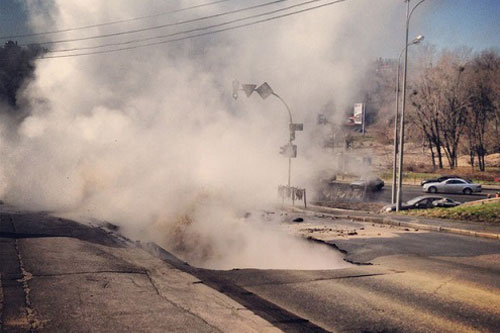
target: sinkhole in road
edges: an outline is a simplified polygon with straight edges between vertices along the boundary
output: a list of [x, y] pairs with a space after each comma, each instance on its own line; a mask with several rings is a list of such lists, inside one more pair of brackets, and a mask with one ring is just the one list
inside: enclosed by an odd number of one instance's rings
[[219, 223], [189, 223], [181, 228], [170, 229], [161, 246], [192, 266], [208, 269], [226, 270], [235, 269], [263, 269], [326, 270], [347, 268], [353, 265], [344, 260], [344, 254], [337, 249], [325, 243], [313, 241], [297, 235], [286, 228], [293, 222], [279, 214], [247, 214], [242, 218], [236, 219]]

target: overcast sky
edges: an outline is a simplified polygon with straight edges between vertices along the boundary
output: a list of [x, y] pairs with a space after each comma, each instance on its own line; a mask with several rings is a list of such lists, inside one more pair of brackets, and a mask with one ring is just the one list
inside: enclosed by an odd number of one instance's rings
[[[412, 20], [410, 37], [420, 34], [424, 35], [427, 42], [435, 45], [439, 48], [453, 48], [463, 46], [471, 47], [476, 51], [491, 48], [500, 48], [500, 0], [428, 0], [415, 10]], [[23, 4], [26, 0], [0, 0], [0, 36], [20, 34], [30, 31], [27, 25], [26, 11]], [[388, 57], [399, 52], [399, 50], [389, 50], [380, 51], [384, 53], [377, 56]], [[377, 0], [350, 0], [354, 1], [365, 1], [367, 6], [374, 5]], [[287, 24], [287, 18], [272, 23], [282, 25]], [[393, 0], [401, 2], [402, 16], [405, 8], [404, 0]], [[193, 0], [191, 4], [205, 3], [209, 1]], [[319, 10], [335, 10], [333, 7]], [[412, 4], [416, 4], [418, 0], [412, 0]], [[90, 19], [89, 24], [97, 23]], [[405, 32], [401, 31], [402, 39]]]

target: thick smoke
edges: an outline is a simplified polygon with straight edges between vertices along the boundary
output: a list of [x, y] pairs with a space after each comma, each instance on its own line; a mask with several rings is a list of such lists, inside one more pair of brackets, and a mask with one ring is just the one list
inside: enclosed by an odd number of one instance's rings
[[[35, 81], [20, 93], [20, 99], [31, 112], [14, 132], [3, 120], [1, 144], [3, 160], [0, 168], [1, 194], [7, 202], [26, 208], [47, 210], [84, 218], [94, 218], [119, 223], [132, 237], [152, 239], [178, 252], [196, 264], [217, 267], [264, 267], [323, 268], [334, 266], [329, 258], [309, 250], [309, 245], [275, 230], [272, 223], [256, 214], [244, 219], [245, 213], [275, 206], [277, 185], [286, 183], [288, 161], [278, 154], [279, 146], [287, 143], [288, 117], [278, 99], [240, 96], [235, 102], [231, 97], [232, 79], [258, 84], [267, 81], [291, 106], [295, 122], [305, 122], [305, 132], [296, 133], [299, 155], [292, 167], [294, 185], [307, 186], [305, 179], [317, 169], [324, 169], [329, 161], [310, 140], [317, 114], [328, 103], [334, 110], [342, 110], [349, 104], [363, 75], [363, 70], [381, 48], [399, 45], [399, 36], [393, 39], [392, 31], [399, 31], [403, 9], [399, 1], [371, 1], [353, 0], [313, 12], [226, 33], [180, 42], [110, 54], [84, 57], [38, 60]], [[140, 16], [194, 4], [186, 1], [165, 2], [123, 0], [74, 2], [62, 0], [48, 2], [28, 1], [34, 31], [51, 30]], [[128, 28], [193, 17], [195, 11], [129, 24]], [[248, 4], [242, 0], [196, 10], [198, 16]], [[58, 39], [83, 36], [83, 32], [58, 35]], [[92, 34], [105, 33], [117, 28], [112, 26], [94, 30]], [[77, 42], [71, 46], [84, 46], [102, 42]], [[150, 36], [153, 31], [139, 36]]]

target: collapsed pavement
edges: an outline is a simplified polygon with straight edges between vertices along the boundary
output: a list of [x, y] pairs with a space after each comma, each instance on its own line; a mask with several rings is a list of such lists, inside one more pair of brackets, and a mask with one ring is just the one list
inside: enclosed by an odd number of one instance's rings
[[1, 266], [0, 311], [1, 315], [0, 330], [4, 332], [35, 331], [47, 332], [58, 331], [141, 331], [154, 332], [177, 331], [202, 332], [272, 332], [280, 330], [229, 297], [208, 286], [196, 277], [154, 256], [132, 243], [102, 228], [93, 228], [71, 221], [40, 213], [21, 212], [3, 207], [0, 217], [0, 252]]

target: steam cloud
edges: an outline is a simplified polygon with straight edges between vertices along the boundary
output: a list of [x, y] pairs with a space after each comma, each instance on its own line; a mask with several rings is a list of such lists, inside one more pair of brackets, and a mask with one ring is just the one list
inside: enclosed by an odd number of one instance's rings
[[[307, 181], [316, 169], [325, 169], [332, 160], [322, 155], [312, 139], [317, 113], [329, 102], [335, 110], [342, 110], [350, 103], [366, 66], [381, 49], [399, 45], [400, 38], [391, 38], [395, 22], [400, 22], [402, 8], [399, 2], [387, 0], [373, 1], [354, 0], [306, 14], [230, 32], [187, 41], [105, 55], [37, 61], [36, 78], [20, 94], [19, 99], [31, 114], [14, 130], [6, 118], [1, 121], [1, 137], [0, 194], [8, 202], [24, 208], [49, 210], [83, 218], [96, 218], [119, 223], [129, 235], [154, 240], [176, 251], [196, 264], [213, 267], [330, 268], [341, 263], [340, 259], [311, 249], [307, 243], [284, 234], [258, 214], [243, 219], [245, 212], [271, 207], [275, 204], [277, 185], [286, 183], [288, 161], [276, 153], [287, 140], [287, 114], [278, 100], [240, 97], [236, 102], [231, 97], [232, 79], [258, 84], [267, 81], [291, 106], [295, 121], [305, 123], [305, 132], [298, 133], [299, 157], [293, 161], [292, 184], [307, 187]], [[40, 1], [27, 1], [34, 31], [51, 30], [144, 15], [166, 10], [164, 2], [121, 0], [71, 2], [63, 0]], [[197, 11], [202, 15], [244, 5], [239, 1]], [[174, 1], [167, 4], [173, 8], [194, 4], [187, 1]], [[147, 24], [164, 23], [165, 17], [156, 17]], [[114, 27], [102, 27], [93, 33], [105, 33]], [[177, 18], [187, 18], [194, 14], [182, 13]], [[59, 39], [76, 36], [60, 34]]]

